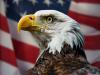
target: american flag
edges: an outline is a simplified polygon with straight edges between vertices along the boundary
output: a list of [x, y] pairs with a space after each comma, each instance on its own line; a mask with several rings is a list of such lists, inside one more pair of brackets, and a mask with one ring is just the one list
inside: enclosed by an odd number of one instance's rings
[[[80, 22], [82, 29], [82, 30], [86, 37], [85, 44], [85, 49], [88, 59], [90, 63], [96, 65], [94, 66], [100, 67], [100, 45], [99, 41], [100, 37], [100, 16], [100, 1], [98, 0], [74, 0], [71, 2], [71, 0], [0, 0], [0, 75], [24, 75], [26, 70], [27, 70], [33, 67], [38, 56], [41, 51], [34, 36], [31, 35], [31, 33], [23, 31], [22, 30], [19, 34], [17, 31], [17, 23], [21, 16], [22, 16], [29, 13], [33, 13], [38, 10], [45, 9], [54, 9], [62, 12], [69, 15], [70, 16], [79, 22]], [[71, 9], [69, 11], [68, 13], [68, 9]], [[70, 2], [71, 3], [71, 7], [70, 4]], [[69, 7], [70, 5], [70, 8]]]

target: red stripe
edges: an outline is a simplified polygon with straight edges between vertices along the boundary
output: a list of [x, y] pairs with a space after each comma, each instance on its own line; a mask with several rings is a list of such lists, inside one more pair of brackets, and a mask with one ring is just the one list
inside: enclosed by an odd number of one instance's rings
[[91, 65], [98, 67], [99, 69], [100, 67], [100, 62], [96, 62]]
[[98, 36], [85, 36], [85, 49], [86, 49], [97, 50], [95, 49], [100, 50], [100, 35], [96, 35]]
[[16, 55], [19, 59], [30, 62], [31, 63], [35, 63], [37, 58], [39, 54], [39, 48], [36, 47], [28, 44], [26, 44], [22, 42], [18, 41], [14, 39], [13, 38], [13, 42], [15, 50]]
[[5, 30], [3, 31], [9, 32], [8, 23], [7, 22], [7, 18], [4, 16], [0, 14], [0, 29]]
[[81, 2], [92, 3], [100, 3], [100, 0], [73, 0], [76, 2]]
[[14, 66], [17, 66], [16, 62], [16, 58], [15, 53], [11, 50], [0, 45], [0, 60], [2, 60]]
[[85, 24], [90, 26], [95, 27], [95, 28], [100, 30], [100, 18], [89, 16], [88, 16], [81, 14], [71, 11], [69, 11], [68, 15], [80, 23]]

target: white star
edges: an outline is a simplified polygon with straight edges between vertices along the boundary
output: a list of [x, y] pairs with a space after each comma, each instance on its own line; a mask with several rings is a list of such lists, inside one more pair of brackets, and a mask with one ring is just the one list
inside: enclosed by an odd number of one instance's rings
[[13, 0], [13, 3], [16, 3], [18, 5], [20, 0]]
[[44, 2], [47, 6], [51, 6], [49, 5], [53, 3], [49, 0], [44, 0]]
[[26, 10], [23, 14], [21, 11], [20, 15], [21, 17], [26, 15], [27, 13], [27, 12]]
[[30, 0], [28, 1], [32, 2], [32, 3], [34, 6], [37, 2], [37, 0]]
[[64, 0], [58, 0], [58, 3], [62, 5], [63, 7], [64, 3]]

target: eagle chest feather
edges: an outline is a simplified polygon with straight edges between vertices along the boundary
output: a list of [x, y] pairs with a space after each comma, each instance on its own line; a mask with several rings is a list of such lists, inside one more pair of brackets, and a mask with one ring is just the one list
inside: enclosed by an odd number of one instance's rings
[[[63, 47], [62, 51], [60, 53], [56, 51], [56, 53], [55, 54], [49, 53], [49, 49], [45, 51], [44, 52], [40, 57], [36, 63], [35, 67], [30, 71], [28, 72], [31, 73], [27, 75], [64, 75], [73, 73], [74, 71], [83, 67], [87, 64], [86, 63], [84, 60], [86, 60], [82, 57], [80, 56], [75, 56], [75, 54], [67, 44], [65, 47]], [[83, 60], [81, 60], [82, 58]]]

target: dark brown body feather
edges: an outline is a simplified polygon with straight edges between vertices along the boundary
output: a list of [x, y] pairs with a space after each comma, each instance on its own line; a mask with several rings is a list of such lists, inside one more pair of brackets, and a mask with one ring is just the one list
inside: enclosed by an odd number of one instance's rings
[[27, 75], [68, 75], [74, 72], [74, 71], [84, 67], [84, 66], [88, 64], [86, 59], [83, 57], [79, 55], [75, 55], [76, 52], [73, 52], [76, 50], [71, 50], [71, 48], [70, 47], [66, 45], [62, 50], [61, 53], [56, 52], [55, 54], [49, 53], [49, 49], [43, 52], [43, 53], [38, 60], [35, 65], [34, 68], [33, 68], [27, 72]]

